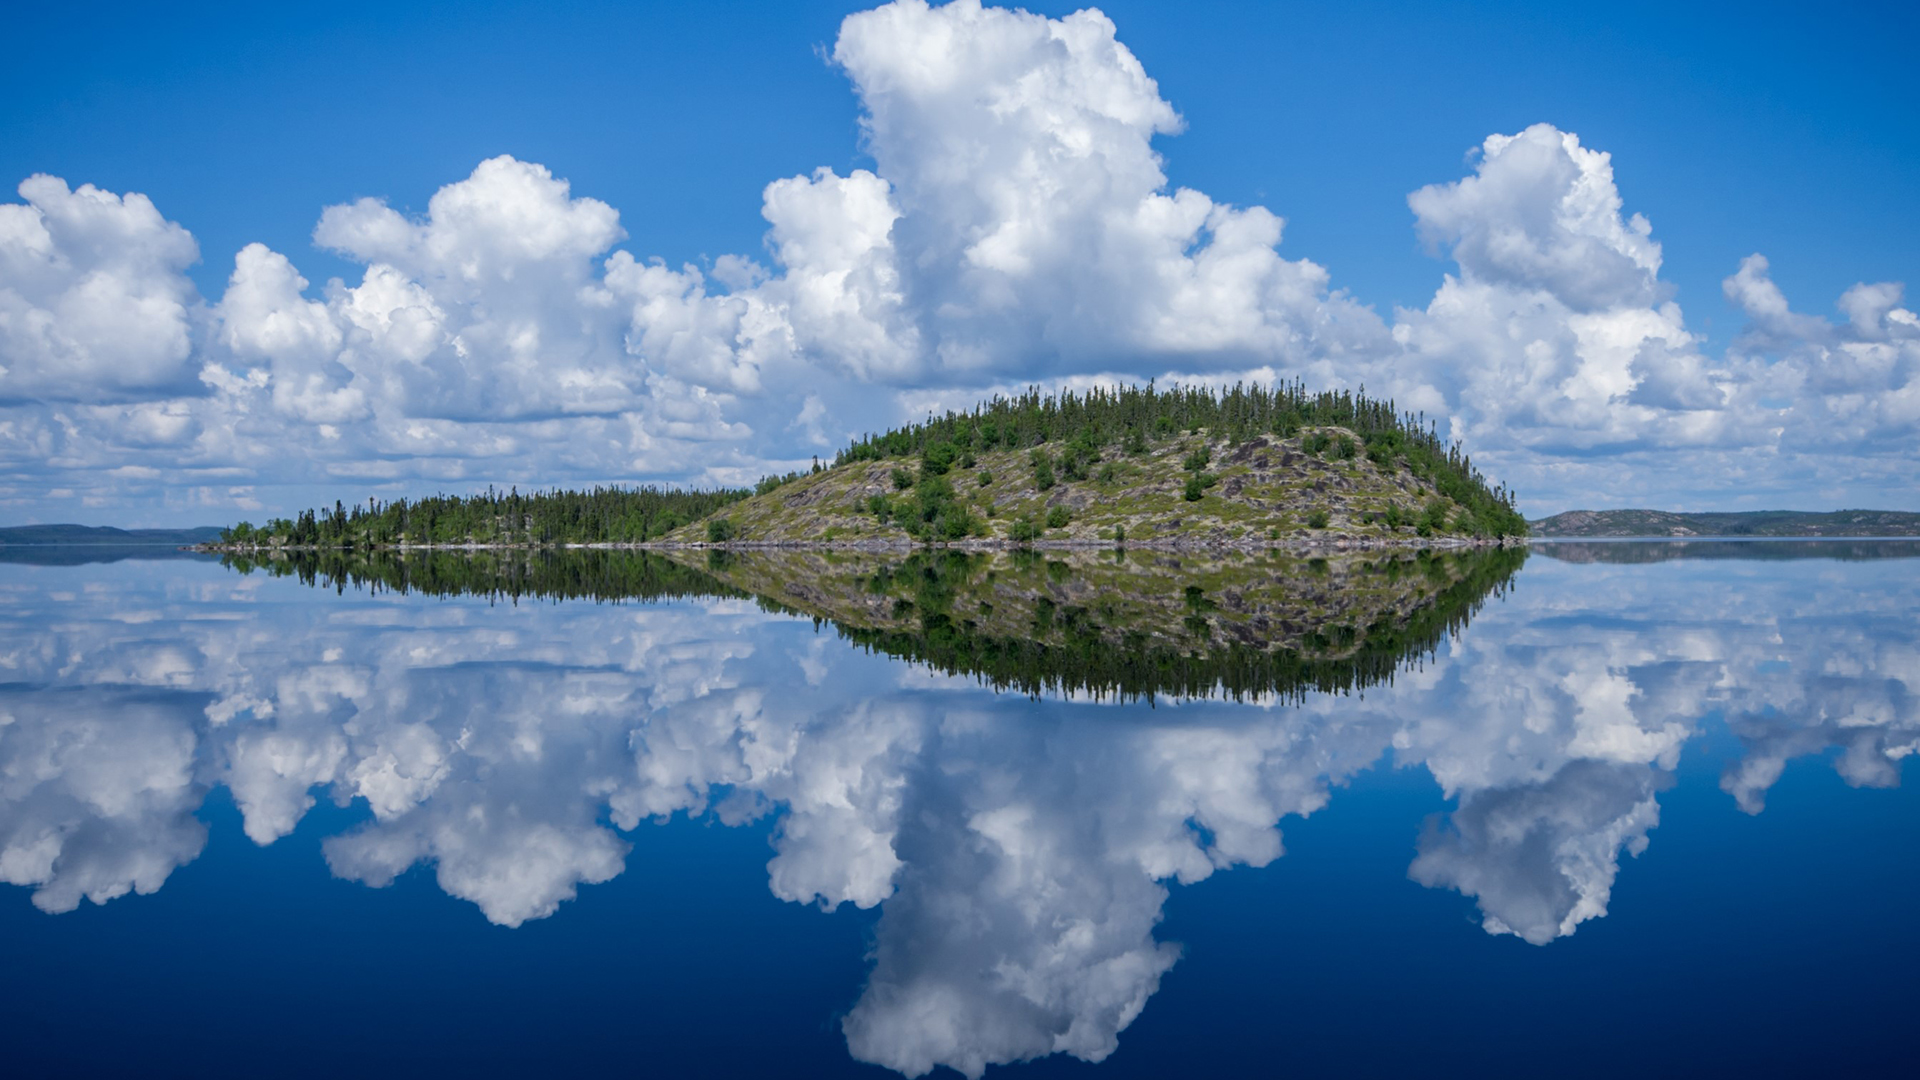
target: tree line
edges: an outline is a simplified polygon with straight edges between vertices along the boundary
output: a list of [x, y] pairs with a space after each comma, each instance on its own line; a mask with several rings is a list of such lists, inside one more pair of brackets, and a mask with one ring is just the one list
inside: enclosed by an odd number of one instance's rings
[[[1056, 466], [1070, 479], [1083, 479], [1108, 446], [1133, 454], [1146, 454], [1156, 442], [1202, 431], [1236, 444], [1266, 433], [1287, 439], [1305, 433], [1306, 452], [1342, 458], [1363, 452], [1380, 467], [1399, 462], [1468, 511], [1469, 531], [1491, 536], [1523, 536], [1528, 529], [1509, 488], [1489, 484], [1460, 446], [1442, 438], [1424, 417], [1400, 413], [1393, 402], [1346, 390], [1310, 392], [1299, 380], [1270, 387], [1240, 383], [1224, 389], [1192, 385], [1163, 390], [1152, 384], [1045, 393], [1034, 387], [1014, 397], [997, 396], [968, 411], [955, 411], [856, 441], [837, 455], [835, 464], [920, 457], [923, 473], [945, 474], [947, 465], [983, 450], [1055, 447], [1055, 452], [1036, 457], [1036, 475], [1045, 490]], [[1361, 442], [1332, 437], [1317, 429], [1333, 427], [1350, 430]], [[1195, 469], [1201, 485], [1206, 474]]]
[[684, 490], [647, 485], [636, 487], [600, 486], [584, 491], [557, 490], [528, 493], [494, 490], [468, 496], [437, 495], [420, 499], [377, 500], [303, 511], [293, 519], [276, 518], [257, 528], [246, 521], [222, 531], [222, 542], [230, 545], [332, 548], [363, 548], [436, 544], [510, 544], [625, 543], [650, 541], [753, 495], [752, 489]]
[[[1344, 459], [1363, 452], [1382, 468], [1400, 463], [1466, 510], [1456, 529], [1484, 536], [1523, 536], [1528, 528], [1507, 487], [1490, 485], [1459, 446], [1442, 438], [1424, 417], [1400, 414], [1393, 403], [1346, 390], [1309, 393], [1299, 381], [1269, 387], [1239, 383], [1229, 388], [1130, 386], [1044, 393], [1037, 388], [856, 440], [836, 456], [835, 465], [900, 458], [919, 458], [917, 474], [895, 469], [898, 487], [925, 480], [907, 521], [916, 537], [953, 539], [979, 531], [944, 476], [954, 465], [970, 469], [975, 451], [1029, 448], [1042, 491], [1053, 484], [1055, 467], [1067, 480], [1085, 480], [1109, 448], [1144, 455], [1159, 441], [1204, 431], [1235, 444], [1265, 433], [1289, 438], [1304, 432], [1306, 452]], [[521, 493], [516, 489], [463, 496], [446, 495], [317, 508], [259, 526], [244, 521], [223, 531], [222, 542], [234, 546], [350, 548], [459, 544], [549, 545], [648, 542], [806, 474], [792, 472], [765, 477], [752, 488], [680, 489], [649, 485]], [[1201, 461], [1189, 484], [1188, 499], [1199, 499], [1210, 476]], [[707, 539], [729, 539], [729, 522], [716, 519]], [[1361, 442], [1324, 432], [1333, 426], [1353, 432]]]

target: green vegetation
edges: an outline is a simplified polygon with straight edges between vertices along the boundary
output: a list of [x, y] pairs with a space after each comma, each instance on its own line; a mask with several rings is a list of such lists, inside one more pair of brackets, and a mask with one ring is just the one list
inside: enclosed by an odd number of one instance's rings
[[1052, 466], [1052, 458], [1043, 450], [1035, 449], [1031, 455], [1031, 461], [1035, 484], [1038, 489], [1043, 492], [1052, 488], [1056, 482]]
[[1298, 383], [1271, 389], [1238, 385], [1229, 389], [1130, 387], [1043, 395], [1036, 390], [857, 441], [839, 454], [833, 467], [764, 478], [750, 490], [683, 491], [649, 487], [521, 494], [517, 490], [324, 508], [257, 527], [243, 521], [222, 533], [229, 547], [368, 548], [421, 546], [672, 543], [939, 542], [984, 539], [1029, 543], [1046, 527], [1054, 540], [1095, 541], [1121, 533], [1145, 545], [1251, 544], [1305, 536], [1308, 511], [1324, 512], [1329, 536], [1502, 538], [1526, 533], [1508, 490], [1489, 487], [1465, 454], [1387, 403], [1348, 392], [1310, 394]]
[[[835, 466], [928, 453], [928, 447], [951, 446], [963, 451], [1030, 448], [1036, 485], [1044, 492], [1055, 485], [1054, 462], [1045, 446], [1061, 447], [1060, 470], [1070, 480], [1085, 479], [1088, 466], [1114, 445], [1134, 457], [1152, 452], [1152, 442], [1182, 432], [1207, 431], [1235, 446], [1261, 434], [1289, 438], [1300, 435], [1306, 453], [1349, 462], [1365, 445], [1367, 458], [1379, 466], [1399, 463], [1465, 511], [1463, 532], [1489, 536], [1524, 536], [1527, 525], [1513, 507], [1509, 490], [1489, 486], [1460, 448], [1441, 439], [1432, 426], [1398, 412], [1393, 403], [1346, 391], [1309, 393], [1300, 382], [1269, 388], [1239, 384], [1223, 391], [1191, 386], [1162, 391], [1147, 385], [1044, 395], [1036, 388], [1014, 398], [997, 397], [967, 412], [956, 412], [857, 441], [837, 456]], [[1186, 458], [1186, 470], [1202, 477], [1210, 464], [1211, 448], [1201, 445]]]
[[[558, 491], [529, 494], [491, 489], [469, 497], [440, 495], [420, 500], [370, 501], [365, 505], [306, 511], [293, 520], [276, 519], [258, 528], [244, 521], [222, 532], [221, 542], [236, 545], [355, 548], [437, 544], [501, 544], [622, 543], [652, 540], [752, 496], [749, 490], [684, 491], [645, 486], [636, 488], [599, 487], [585, 492]], [[775, 479], [772, 490], [797, 475]]]

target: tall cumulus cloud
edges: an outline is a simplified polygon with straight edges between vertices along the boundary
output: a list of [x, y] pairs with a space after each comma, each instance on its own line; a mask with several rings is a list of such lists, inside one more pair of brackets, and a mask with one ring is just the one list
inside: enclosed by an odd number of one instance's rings
[[309, 281], [290, 256], [255, 243], [238, 252], [222, 296], [201, 298], [183, 272], [199, 256], [191, 236], [145, 199], [35, 175], [0, 210], [0, 449], [14, 506], [52, 512], [67, 497], [96, 504], [295, 508], [317, 491], [406, 493], [452, 484], [647, 480], [729, 484], [795, 465], [861, 431], [1009, 387], [1133, 378], [1304, 380], [1316, 387], [1364, 385], [1441, 420], [1486, 469], [1546, 508], [1571, 500], [1749, 488], [1909, 495], [1920, 432], [1920, 324], [1896, 283], [1860, 283], [1839, 299], [1839, 320], [1793, 311], [1757, 254], [1730, 273], [1725, 291], [1748, 325], [1726, 352], [1709, 353], [1660, 277], [1662, 250], [1649, 221], [1626, 206], [1609, 155], [1548, 124], [1486, 138], [1468, 175], [1409, 195], [1417, 237], [1453, 264], [1426, 307], [1381, 314], [1340, 289], [1325, 266], [1280, 254], [1285, 220], [1264, 206], [1233, 206], [1170, 182], [1155, 139], [1179, 134], [1185, 123], [1103, 13], [1090, 9], [1057, 19], [960, 0], [944, 6], [904, 0], [846, 18], [830, 55], [860, 100], [862, 141], [875, 167], [781, 178], [765, 187], [766, 252], [677, 267], [627, 252], [620, 212], [536, 163], [496, 156], [438, 191], [417, 218], [374, 198], [323, 208], [313, 241], [360, 266], [356, 280]]

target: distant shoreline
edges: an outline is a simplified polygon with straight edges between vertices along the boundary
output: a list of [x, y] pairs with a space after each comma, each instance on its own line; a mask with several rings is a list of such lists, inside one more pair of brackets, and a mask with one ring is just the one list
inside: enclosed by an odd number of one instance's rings
[[1528, 544], [1604, 544], [1661, 543], [1767, 543], [1798, 542], [1821, 543], [1864, 541], [1909, 541], [1920, 540], [1920, 536], [1906, 534], [1885, 533], [1879, 534], [1785, 535], [1681, 535], [1593, 536], [1561, 535], [1527, 537]]
[[183, 545], [173, 540], [129, 540], [23, 541], [0, 540], [0, 547], [69, 548], [84, 547], [121, 548], [130, 547], [148, 547], [171, 548], [182, 550], [196, 550], [206, 545]]
[[1642, 509], [1599, 510], [1575, 510], [1528, 522], [1530, 536], [1539, 539], [1656, 539], [1673, 540], [1722, 539], [1832, 539], [1920, 537], [1920, 512], [1856, 509], [1817, 512], [1784, 510], [1679, 512]]

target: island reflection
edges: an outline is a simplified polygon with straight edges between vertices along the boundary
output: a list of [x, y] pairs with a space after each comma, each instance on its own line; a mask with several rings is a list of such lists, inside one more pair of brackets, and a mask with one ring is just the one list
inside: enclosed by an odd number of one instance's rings
[[972, 677], [995, 690], [1128, 701], [1161, 697], [1300, 700], [1308, 693], [1343, 693], [1391, 681], [1396, 670], [1425, 655], [1504, 590], [1527, 556], [1524, 548], [1480, 548], [1308, 555], [1234, 552], [1209, 557], [1150, 550], [875, 551], [800, 549], [672, 551], [526, 550], [304, 553], [263, 562], [229, 555], [222, 562], [244, 574], [260, 569], [323, 588], [479, 596], [501, 601], [576, 599], [657, 601], [707, 597], [753, 599], [763, 610], [830, 623], [842, 638], [866, 650]]
[[[1427, 770], [1455, 807], [1423, 830], [1409, 821], [1415, 880], [1472, 897], [1487, 931], [1545, 945], [1606, 914], [1623, 856], [1646, 849], [1682, 753], [1719, 714], [1740, 746], [1719, 784], [1742, 809], [1757, 814], [1789, 759], [1826, 754], [1849, 784], [1887, 786], [1920, 743], [1915, 577], [1808, 559], [1716, 578], [1722, 563], [1679, 560], [1658, 567], [1535, 561], [1514, 590], [1515, 552], [1308, 563], [1159, 564], [1130, 556], [1118, 573], [1143, 583], [1101, 614], [1111, 556], [830, 559], [818, 554], [707, 560], [595, 552], [555, 559], [523, 552], [360, 563], [283, 564], [215, 577], [193, 564], [7, 579], [0, 721], [0, 875], [52, 913], [157, 889], [207, 843], [200, 808], [215, 787], [228, 790], [254, 843], [290, 834], [320, 796], [364, 809], [365, 821], [323, 844], [333, 874], [380, 887], [415, 865], [430, 866], [440, 887], [505, 927], [553, 915], [581, 886], [665, 869], [627, 865], [632, 831], [682, 813], [736, 825], [773, 818], [769, 889], [790, 902], [880, 907], [870, 978], [842, 1024], [853, 1056], [915, 1076], [943, 1063], [976, 1077], [990, 1064], [1059, 1053], [1100, 1061], [1149, 1001], [1180, 949], [1154, 936], [1170, 886], [1280, 857], [1282, 820], [1319, 811], [1357, 773], [1384, 764]], [[1091, 654], [1132, 643], [1188, 657], [1261, 650], [1266, 666], [1176, 669], [1136, 662], [1127, 685]], [[1026, 631], [1015, 666], [980, 650]], [[290, 589], [277, 572], [330, 590]], [[1263, 616], [1268, 637], [1241, 638]]]

